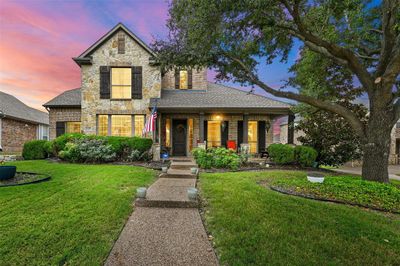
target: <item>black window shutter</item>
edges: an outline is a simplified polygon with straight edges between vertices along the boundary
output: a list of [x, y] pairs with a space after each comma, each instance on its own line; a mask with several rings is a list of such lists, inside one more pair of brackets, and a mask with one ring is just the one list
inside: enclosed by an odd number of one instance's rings
[[244, 143], [243, 142], [243, 121], [238, 121], [237, 134], [238, 139], [237, 144], [238, 144], [238, 148], [240, 148], [240, 144]]
[[132, 76], [131, 74], [132, 82], [132, 88], [131, 92], [132, 96], [132, 99], [142, 99], [142, 66], [135, 66], [133, 67], [132, 68]]
[[56, 137], [58, 137], [64, 134], [65, 134], [65, 122], [56, 122]]
[[190, 68], [188, 71], [187, 69], [188, 77], [188, 89], [192, 89], [193, 85], [192, 87], [192, 71]]
[[227, 147], [227, 143], [229, 136], [229, 122], [227, 121], [222, 121], [221, 124], [225, 126], [221, 126], [221, 146], [226, 148]]
[[[207, 140], [208, 137], [208, 133], [207, 135], [208, 131], [208, 122], [206, 121], [204, 121], [204, 140], [207, 141], [208, 139]], [[208, 147], [208, 142], [207, 145]]]
[[110, 67], [108, 66], [100, 66], [100, 99], [110, 99]]
[[175, 71], [175, 89], [180, 89], [179, 83], [180, 79], [179, 71], [177, 68]]
[[259, 153], [265, 151], [266, 145], [266, 122], [264, 121], [258, 121], [258, 149]]

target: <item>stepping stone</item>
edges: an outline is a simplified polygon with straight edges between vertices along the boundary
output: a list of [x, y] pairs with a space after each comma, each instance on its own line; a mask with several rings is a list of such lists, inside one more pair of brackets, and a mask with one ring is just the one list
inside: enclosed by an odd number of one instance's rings
[[170, 164], [170, 169], [174, 169], [189, 170], [190, 172], [190, 168], [196, 167], [197, 169], [197, 164], [191, 161], [189, 162], [180, 162], [172, 161], [171, 166]]
[[196, 179], [197, 177], [197, 175], [196, 174], [192, 174], [190, 170], [172, 169], [168, 169], [167, 173], [163, 173], [159, 176], [162, 178], [189, 178]]

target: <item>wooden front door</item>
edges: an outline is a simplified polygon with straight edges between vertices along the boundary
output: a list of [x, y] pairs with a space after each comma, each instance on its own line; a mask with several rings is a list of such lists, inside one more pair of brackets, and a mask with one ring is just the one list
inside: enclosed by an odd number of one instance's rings
[[173, 155], [176, 156], [186, 156], [187, 128], [187, 121], [186, 119], [184, 120], [173, 120], [172, 134], [173, 148]]

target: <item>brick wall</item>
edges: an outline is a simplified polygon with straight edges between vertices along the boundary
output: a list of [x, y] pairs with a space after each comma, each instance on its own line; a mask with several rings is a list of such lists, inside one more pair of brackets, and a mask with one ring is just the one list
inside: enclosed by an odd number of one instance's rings
[[[192, 73], [192, 89], [201, 90], [207, 89], [207, 71], [206, 69], [198, 71], [193, 69]], [[174, 89], [175, 87], [175, 72], [173, 71], [168, 71], [162, 78], [162, 88], [165, 89]]]
[[81, 121], [81, 109], [79, 108], [51, 108], [49, 112], [50, 129], [50, 138], [51, 140], [55, 138], [56, 138], [56, 122], [66, 122]]
[[4, 118], [2, 121], [2, 139], [1, 137], [3, 151], [8, 152], [21, 152], [23, 148], [24, 143], [28, 141], [35, 140], [37, 137], [37, 129], [38, 125], [27, 122], [23, 122], [21, 121]]

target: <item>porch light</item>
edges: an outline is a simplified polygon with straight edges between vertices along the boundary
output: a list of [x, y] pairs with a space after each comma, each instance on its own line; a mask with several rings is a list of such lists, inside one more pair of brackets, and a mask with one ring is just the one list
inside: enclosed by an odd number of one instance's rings
[[271, 124], [270, 120], [267, 120], [265, 125], [266, 133], [268, 133], [270, 128], [271, 128]]

